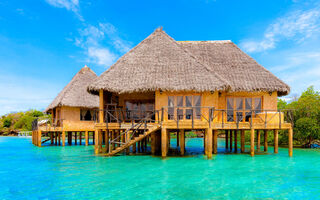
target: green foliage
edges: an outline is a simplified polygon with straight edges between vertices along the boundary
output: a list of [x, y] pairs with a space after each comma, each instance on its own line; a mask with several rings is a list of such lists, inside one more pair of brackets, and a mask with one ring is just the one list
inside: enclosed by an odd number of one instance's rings
[[43, 119], [46, 118], [50, 118], [50, 115], [46, 115], [40, 111], [36, 110], [30, 110], [25, 112], [11, 113], [0, 117], [0, 133], [7, 134], [13, 131], [13, 132], [24, 131], [31, 131], [32, 129], [32, 122], [37, 118]]
[[[310, 86], [302, 93], [300, 97], [293, 101], [288, 104], [282, 100], [278, 100], [278, 109], [293, 109], [292, 118], [294, 126], [294, 138], [295, 142], [301, 145], [310, 144], [314, 140], [320, 138], [320, 93], [314, 90], [314, 86]], [[279, 137], [279, 144], [286, 140], [281, 138], [286, 136]]]

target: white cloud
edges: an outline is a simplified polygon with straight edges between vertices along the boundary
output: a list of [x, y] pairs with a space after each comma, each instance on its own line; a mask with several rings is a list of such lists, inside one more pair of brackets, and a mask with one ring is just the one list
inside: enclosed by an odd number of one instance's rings
[[307, 10], [297, 10], [289, 12], [288, 14], [275, 20], [274, 23], [270, 24], [267, 28], [262, 39], [258, 40], [248, 39], [241, 41], [240, 45], [245, 51], [250, 52], [259, 52], [274, 48], [275, 48], [280, 41], [285, 40], [291, 40], [300, 43], [306, 39], [311, 37], [316, 34], [320, 32], [320, 6], [315, 6], [314, 8]]
[[88, 25], [83, 29], [79, 30], [80, 37], [75, 39], [75, 44], [80, 47], [84, 49], [88, 58], [87, 59], [88, 62], [92, 62], [106, 67], [110, 66], [118, 58], [120, 54], [124, 53], [130, 50], [131, 46], [131, 43], [121, 39], [117, 30], [112, 24], [108, 23], [100, 23], [96, 26]]
[[47, 3], [55, 7], [60, 8], [64, 8], [75, 13], [78, 18], [82, 21], [83, 21], [83, 17], [81, 16], [80, 11], [79, 0], [45, 0]]

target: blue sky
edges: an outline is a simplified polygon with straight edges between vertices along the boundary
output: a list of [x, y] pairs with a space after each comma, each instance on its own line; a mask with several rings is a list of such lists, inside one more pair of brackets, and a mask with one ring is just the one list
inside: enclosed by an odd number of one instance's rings
[[311, 0], [262, 0], [258, 1], [254, 0], [176, 0], [149, 1], [101, 0], [90, 1], [78, 0], [0, 0], [0, 115], [15, 111], [22, 111], [30, 109], [44, 109], [81, 68], [86, 64], [90, 67], [99, 75], [104, 71], [122, 55], [154, 31], [157, 27], [162, 26], [165, 31], [176, 40], [231, 40], [261, 64], [291, 86], [292, 93], [286, 98], [298, 95], [310, 85], [314, 85], [316, 89], [320, 90], [320, 2]]

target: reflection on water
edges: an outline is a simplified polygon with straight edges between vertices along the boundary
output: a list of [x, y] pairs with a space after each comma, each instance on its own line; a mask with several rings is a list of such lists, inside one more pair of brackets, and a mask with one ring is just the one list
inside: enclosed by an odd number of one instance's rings
[[[0, 199], [112, 199], [229, 199], [319, 199], [320, 187], [320, 150], [294, 149], [294, 157], [289, 159], [287, 149], [280, 148], [278, 155], [273, 154], [273, 149], [269, 148], [269, 154], [251, 157], [247, 154], [237, 154], [225, 153], [223, 140], [219, 140], [219, 154], [208, 160], [203, 156], [203, 139], [186, 139], [187, 157], [172, 156], [164, 159], [147, 155], [131, 156], [101, 157], [93, 156], [93, 147], [77, 146], [55, 147], [55, 146], [39, 148], [32, 145], [30, 138], [0, 137]], [[175, 141], [171, 140], [171, 146], [176, 147]]]

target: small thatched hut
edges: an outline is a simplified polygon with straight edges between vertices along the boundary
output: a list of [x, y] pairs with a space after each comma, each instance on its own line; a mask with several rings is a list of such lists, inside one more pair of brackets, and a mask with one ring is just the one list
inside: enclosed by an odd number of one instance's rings
[[62, 121], [91, 121], [95, 120], [96, 116], [95, 111], [99, 106], [99, 98], [95, 95], [88, 93], [87, 88], [88, 84], [98, 76], [88, 67], [86, 66], [80, 70], [64, 88], [46, 109], [45, 111], [52, 114], [52, 120], [54, 124], [58, 126], [62, 125]]

